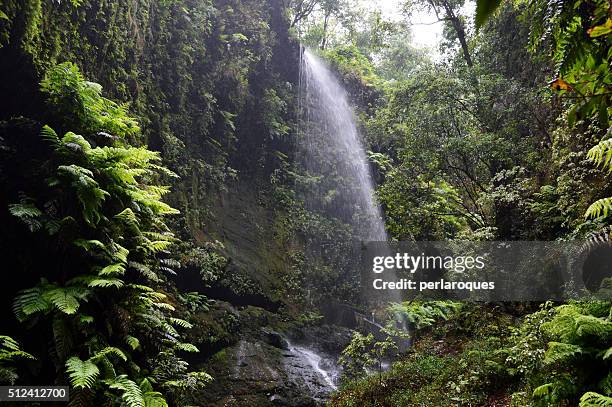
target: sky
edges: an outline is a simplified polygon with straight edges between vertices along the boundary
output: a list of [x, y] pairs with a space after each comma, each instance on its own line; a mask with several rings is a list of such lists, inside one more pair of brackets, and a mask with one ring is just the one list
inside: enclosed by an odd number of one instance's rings
[[[441, 22], [436, 22], [436, 18], [434, 14], [426, 11], [418, 11], [412, 14], [410, 23], [412, 30], [412, 44], [418, 47], [430, 48], [436, 54], [438, 45], [442, 35], [443, 25]], [[401, 14], [401, 0], [373, 0], [369, 2], [373, 5], [372, 6], [380, 8], [384, 16], [393, 19], [401, 19], [405, 18]], [[473, 15], [475, 6], [473, 2], [468, 0], [463, 8], [464, 12]]]

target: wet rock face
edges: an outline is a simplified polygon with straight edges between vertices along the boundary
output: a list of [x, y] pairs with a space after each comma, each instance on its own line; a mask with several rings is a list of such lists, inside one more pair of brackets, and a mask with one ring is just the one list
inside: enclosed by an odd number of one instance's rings
[[326, 377], [325, 363], [332, 363], [330, 357], [320, 355], [301, 347], [296, 348], [285, 341], [288, 349], [283, 349], [261, 341], [254, 342], [244, 339], [231, 348], [227, 348], [211, 359], [207, 371], [216, 378], [209, 386], [203, 395], [205, 405], [215, 407], [256, 407], [275, 406], [308, 407], [321, 406], [335, 388], [330, 375]]
[[[280, 315], [258, 307], [250, 306], [239, 308], [219, 300], [198, 324], [193, 340], [200, 348], [212, 350], [205, 359], [195, 359], [190, 361], [195, 368], [204, 370], [215, 378], [199, 396], [196, 405], [216, 407], [257, 407], [276, 406], [301, 407], [322, 406], [336, 388], [340, 373], [337, 363], [338, 356], [351, 339], [351, 330], [342, 327], [325, 325], [305, 326], [289, 322]], [[208, 339], [212, 334], [218, 341], [212, 344]], [[215, 343], [223, 346], [215, 348]]]

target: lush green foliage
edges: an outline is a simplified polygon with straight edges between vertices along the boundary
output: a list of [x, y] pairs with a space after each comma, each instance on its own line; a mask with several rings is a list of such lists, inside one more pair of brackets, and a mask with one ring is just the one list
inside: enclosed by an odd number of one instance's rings
[[[170, 190], [159, 182], [175, 175], [161, 165], [159, 154], [142, 147], [132, 147], [125, 140], [139, 132], [135, 120], [126, 114], [126, 109], [101, 96], [101, 86], [86, 82], [75, 65], [66, 63], [51, 68], [41, 85], [55, 127], [66, 132], [61, 137], [49, 126], [43, 126], [37, 140], [30, 140], [43, 155], [35, 158], [37, 164], [19, 175], [25, 182], [9, 207], [11, 214], [28, 233], [20, 233], [23, 245], [39, 244], [40, 267], [46, 267], [45, 271], [33, 270], [29, 274], [40, 277], [40, 284], [21, 290], [15, 299], [13, 308], [18, 320], [40, 333], [40, 343], [52, 343], [50, 354], [36, 356], [58, 368], [60, 382], [68, 378], [77, 402], [101, 403], [120, 398], [129, 406], [149, 405], [148, 398], [165, 405], [164, 396], [152, 389], [151, 383], [169, 395], [185, 381], [198, 380], [205, 384], [207, 376], [188, 373], [185, 367], [164, 378], [168, 372], [159, 373], [156, 366], [166, 357], [181, 365], [180, 353], [198, 351], [193, 345], [182, 342], [179, 330], [190, 327], [186, 321], [173, 317], [174, 306], [159, 285], [172, 270], [168, 250], [176, 240], [164, 222], [167, 216], [179, 213], [160, 199]], [[14, 137], [26, 137], [16, 132], [4, 140], [10, 150], [8, 164], [23, 156]], [[153, 349], [165, 356], [151, 359]], [[3, 166], [5, 176], [16, 170]], [[64, 260], [45, 264], [56, 257]]]

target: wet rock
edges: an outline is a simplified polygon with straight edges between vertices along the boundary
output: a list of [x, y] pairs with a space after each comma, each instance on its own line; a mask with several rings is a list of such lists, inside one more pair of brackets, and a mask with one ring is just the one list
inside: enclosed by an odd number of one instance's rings
[[[318, 362], [324, 358], [312, 350], [301, 347], [295, 347], [285, 342], [287, 349], [283, 349], [265, 342], [242, 339], [235, 345], [220, 352], [212, 358], [204, 369], [216, 379], [208, 387], [202, 396], [201, 404], [213, 407], [264, 407], [268, 406], [311, 407], [323, 406], [325, 401], [335, 389], [331, 382], [331, 376], [327, 377]], [[278, 339], [279, 334], [273, 331], [277, 335], [271, 335]]]
[[277, 332], [263, 328], [265, 329], [262, 329], [264, 341], [270, 345], [283, 350], [289, 350], [289, 346], [287, 341], [282, 335]]

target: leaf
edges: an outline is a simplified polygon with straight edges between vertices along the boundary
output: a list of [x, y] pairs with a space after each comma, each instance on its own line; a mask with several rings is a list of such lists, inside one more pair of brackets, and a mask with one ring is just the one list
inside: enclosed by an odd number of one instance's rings
[[606, 217], [612, 209], [612, 196], [607, 198], [603, 198], [596, 201], [590, 205], [585, 214], [585, 218], [593, 218]]
[[71, 357], [66, 362], [66, 371], [70, 377], [71, 385], [75, 388], [92, 388], [95, 383], [100, 372], [97, 366], [92, 362], [88, 360], [87, 361], [83, 361], [77, 357]]
[[546, 383], [546, 384], [540, 386], [533, 390], [533, 397], [540, 398], [545, 396], [549, 394], [554, 384], [550, 383]]
[[612, 406], [612, 398], [604, 396], [594, 392], [586, 392], [580, 399], [579, 407], [608, 407]]
[[73, 289], [59, 287], [59, 288], [52, 289], [43, 293], [43, 298], [50, 302], [58, 309], [62, 312], [69, 315], [76, 313], [80, 305], [79, 301], [77, 299], [73, 294]]
[[116, 264], [111, 264], [101, 269], [98, 274], [101, 276], [117, 275], [121, 275], [124, 274], [125, 270], [125, 265], [121, 263], [114, 263]]
[[171, 317], [170, 320], [171, 323], [175, 325], [179, 326], [186, 329], [190, 329], [194, 326], [190, 323], [182, 319]]
[[612, 19], [608, 18], [606, 22], [602, 25], [595, 26], [587, 30], [588, 35], [593, 38], [605, 35], [612, 33]]
[[476, 8], [475, 23], [477, 29], [481, 28], [488, 19], [493, 13], [501, 4], [501, 0], [477, 0]]
[[96, 354], [89, 359], [89, 361], [94, 362], [106, 357], [111, 354], [117, 356], [124, 361], [127, 361], [127, 357], [124, 352], [120, 350], [121, 349], [115, 347], [109, 346], [96, 353]]
[[123, 287], [124, 283], [122, 280], [114, 278], [108, 279], [98, 278], [91, 280], [88, 284], [88, 286], [94, 288], [94, 287], [105, 288], [112, 287], [119, 288]]
[[554, 90], [557, 91], [563, 90], [567, 91], [572, 90], [572, 86], [567, 82], [561, 78], [557, 78], [549, 82], [550, 87]]
[[15, 314], [18, 320], [23, 322], [30, 316], [37, 313], [46, 313], [50, 311], [52, 307], [50, 303], [42, 295], [42, 291], [40, 287], [33, 287], [33, 288], [22, 290], [16, 298], [15, 297], [13, 308]]
[[9, 19], [8, 15], [4, 13], [4, 12], [0, 10], [0, 19], [2, 19], [9, 20]]
[[139, 386], [125, 375], [120, 375], [113, 379], [105, 380], [105, 381], [111, 389], [116, 389], [122, 391], [122, 395], [121, 396], [125, 404], [129, 407], [144, 407], [145, 403], [142, 392]]
[[136, 350], [140, 345], [138, 338], [128, 335], [125, 337], [125, 341], [128, 346], [133, 350]]
[[197, 347], [192, 344], [188, 343], [177, 343], [176, 346], [177, 349], [187, 352], [195, 353], [199, 352], [199, 349]]

